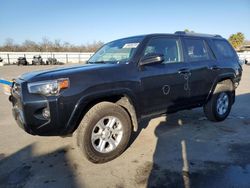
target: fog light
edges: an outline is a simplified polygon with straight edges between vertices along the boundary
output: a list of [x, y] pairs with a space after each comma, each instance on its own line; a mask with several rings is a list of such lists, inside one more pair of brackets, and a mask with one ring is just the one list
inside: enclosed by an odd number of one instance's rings
[[42, 114], [44, 118], [49, 119], [50, 117], [50, 113], [49, 108], [44, 108]]
[[239, 82], [235, 82], [234, 85], [236, 89], [239, 85]]

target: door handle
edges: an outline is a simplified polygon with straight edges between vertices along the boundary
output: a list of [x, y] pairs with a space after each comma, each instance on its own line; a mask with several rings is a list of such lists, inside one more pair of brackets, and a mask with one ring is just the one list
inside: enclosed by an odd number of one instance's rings
[[219, 67], [215, 65], [216, 66], [212, 66], [208, 68], [211, 70], [220, 70], [220, 67]]
[[191, 74], [190, 70], [188, 69], [181, 69], [177, 72], [180, 74]]

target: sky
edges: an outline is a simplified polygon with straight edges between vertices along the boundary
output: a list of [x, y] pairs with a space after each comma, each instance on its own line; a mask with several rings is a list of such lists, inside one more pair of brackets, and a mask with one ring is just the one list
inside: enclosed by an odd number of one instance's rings
[[208, 1], [196, 0], [173, 0], [171, 1], [165, 0], [91, 0], [87, 1], [83, 0], [0, 0], [0, 45], [4, 43], [7, 38], [12, 38], [14, 42], [21, 44], [25, 39], [40, 42], [45, 37], [53, 41], [59, 38], [62, 42], [66, 41], [77, 45], [91, 43], [94, 41], [99, 41], [108, 42], [120, 38], [129, 36], [153, 33], [172, 33], [186, 29], [192, 30], [199, 33], [219, 34], [226, 38], [232, 34], [238, 32], [242, 32], [249, 41], [250, 39], [250, 0], [212, 0]]

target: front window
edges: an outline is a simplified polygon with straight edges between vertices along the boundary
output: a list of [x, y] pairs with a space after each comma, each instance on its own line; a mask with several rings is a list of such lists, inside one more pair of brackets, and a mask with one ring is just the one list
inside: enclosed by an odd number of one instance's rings
[[149, 42], [146, 47], [143, 55], [146, 56], [153, 54], [160, 54], [164, 56], [164, 60], [163, 64], [170, 63], [176, 63], [181, 62], [180, 53], [180, 47], [179, 40], [175, 38], [160, 37], [158, 38], [152, 38]]
[[106, 44], [102, 47], [89, 59], [88, 63], [122, 63], [129, 62], [132, 58], [136, 51], [140, 43], [143, 39], [143, 37], [132, 37], [130, 38], [122, 39], [111, 42]]

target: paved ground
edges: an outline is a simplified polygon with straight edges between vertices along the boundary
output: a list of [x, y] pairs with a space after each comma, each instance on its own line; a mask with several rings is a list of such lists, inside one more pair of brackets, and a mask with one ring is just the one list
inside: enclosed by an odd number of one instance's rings
[[[39, 187], [140, 187], [224, 187], [249, 187], [250, 181], [250, 66], [244, 66], [243, 80], [237, 91], [237, 95], [236, 102], [228, 119], [220, 123], [213, 123], [206, 120], [201, 109], [180, 112], [167, 117], [163, 116], [141, 124], [142, 128], [137, 137], [126, 151], [118, 158], [110, 162], [103, 164], [93, 164], [85, 160], [74, 146], [72, 142], [71, 138], [49, 137], [41, 137], [28, 135], [17, 126], [11, 115], [11, 106], [6, 96], [0, 91], [0, 187], [28, 187], [32, 188]], [[8, 66], [0, 68], [0, 77], [11, 79], [9, 78], [15, 77], [24, 72], [31, 71], [49, 67], [22, 67]], [[182, 171], [189, 170], [189, 174]]]

